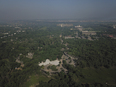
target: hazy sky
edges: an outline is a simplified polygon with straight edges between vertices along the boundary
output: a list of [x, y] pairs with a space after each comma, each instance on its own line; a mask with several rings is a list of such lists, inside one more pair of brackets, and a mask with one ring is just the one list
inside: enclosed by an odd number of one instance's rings
[[19, 20], [28, 19], [111, 19], [116, 18], [116, 0], [0, 0], [0, 20], [16, 20], [21, 19]]

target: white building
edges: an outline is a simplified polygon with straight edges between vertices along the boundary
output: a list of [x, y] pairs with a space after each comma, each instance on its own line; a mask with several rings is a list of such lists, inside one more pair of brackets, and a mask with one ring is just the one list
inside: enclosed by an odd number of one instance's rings
[[41, 63], [39, 63], [39, 66], [45, 65], [44, 66], [49, 64], [54, 65], [58, 65], [59, 64], [59, 60], [50, 61], [49, 59], [46, 59], [46, 61]]

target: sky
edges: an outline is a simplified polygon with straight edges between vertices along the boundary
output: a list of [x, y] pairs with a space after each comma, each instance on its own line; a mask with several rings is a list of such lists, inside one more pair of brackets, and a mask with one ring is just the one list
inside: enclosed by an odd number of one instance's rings
[[92, 20], [102, 20], [116, 19], [116, 0], [0, 0], [0, 20], [23, 20], [40, 19], [78, 19], [76, 20], [80, 19], [85, 20], [83, 19]]

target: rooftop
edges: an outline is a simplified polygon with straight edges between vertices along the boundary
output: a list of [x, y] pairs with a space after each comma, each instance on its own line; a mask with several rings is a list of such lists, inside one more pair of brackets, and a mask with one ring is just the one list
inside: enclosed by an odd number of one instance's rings
[[50, 64], [54, 65], [58, 65], [59, 64], [59, 60], [50, 61], [49, 59], [48, 60], [47, 58], [45, 62], [39, 63], [39, 66], [45, 65], [43, 66]]

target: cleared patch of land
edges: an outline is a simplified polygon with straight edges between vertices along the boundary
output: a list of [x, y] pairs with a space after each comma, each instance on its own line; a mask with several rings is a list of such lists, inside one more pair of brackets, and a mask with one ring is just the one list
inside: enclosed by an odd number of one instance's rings
[[42, 81], [47, 82], [52, 78], [49, 78], [42, 74], [37, 75], [33, 74], [34, 75], [31, 75], [27, 81], [27, 82], [24, 83], [23, 87], [37, 87], [35, 86], [40, 84], [37, 82]]

